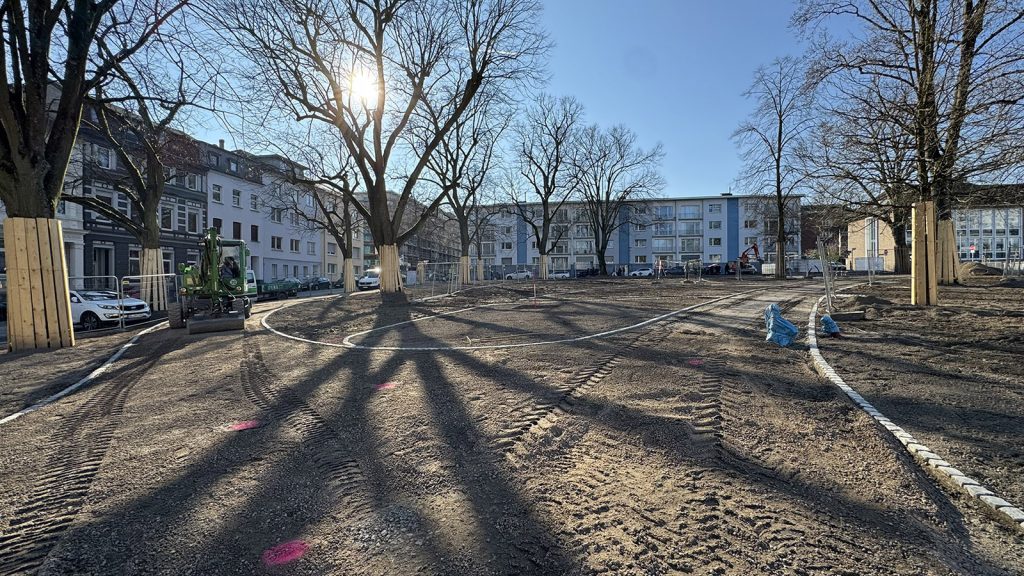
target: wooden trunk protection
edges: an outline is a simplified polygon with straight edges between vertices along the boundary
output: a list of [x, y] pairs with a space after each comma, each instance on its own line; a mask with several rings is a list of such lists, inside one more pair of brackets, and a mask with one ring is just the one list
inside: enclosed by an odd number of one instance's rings
[[936, 214], [933, 202], [922, 202], [913, 204], [912, 215], [912, 268], [911, 305], [932, 306], [938, 304], [938, 296], [937, 289], [939, 272], [936, 261], [937, 244], [936, 240], [937, 232]]
[[73, 346], [75, 342], [72, 324], [61, 221], [56, 219], [34, 218], [7, 218], [4, 223], [4, 235], [8, 281], [8, 348], [12, 351], [42, 348], [59, 348]]

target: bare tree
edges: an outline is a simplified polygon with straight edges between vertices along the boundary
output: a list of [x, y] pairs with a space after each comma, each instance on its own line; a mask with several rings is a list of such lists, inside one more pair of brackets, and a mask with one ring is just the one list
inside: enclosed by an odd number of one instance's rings
[[903, 274], [910, 272], [910, 253], [906, 238], [909, 229], [911, 205], [919, 197], [914, 182], [914, 143], [899, 111], [904, 109], [900, 97], [886, 93], [888, 87], [868, 77], [864, 83], [853, 79], [842, 82], [827, 82], [825, 93], [819, 100], [822, 104], [820, 116], [829, 119], [818, 123], [802, 154], [807, 170], [812, 176], [807, 183], [822, 203], [839, 202], [846, 218], [875, 218], [889, 227], [895, 242], [895, 272]]
[[136, 53], [132, 59], [114, 64], [105, 82], [97, 87], [85, 115], [85, 124], [103, 135], [117, 157], [118, 172], [112, 172], [98, 167], [95, 160], [83, 155], [82, 175], [85, 180], [101, 181], [124, 195], [131, 207], [128, 213], [123, 213], [100, 198], [81, 194], [85, 187], [66, 187], [62, 199], [79, 204], [102, 215], [123, 228], [137, 239], [141, 246], [141, 296], [155, 310], [166, 309], [166, 284], [152, 277], [163, 273], [161, 246], [160, 205], [167, 181], [180, 176], [181, 171], [195, 170], [200, 163], [198, 143], [178, 129], [185, 124], [190, 108], [209, 108], [214, 96], [212, 89], [218, 69], [189, 32], [190, 20], [181, 12], [164, 25], [165, 33]]
[[577, 144], [576, 133], [583, 116], [583, 106], [572, 97], [555, 98], [546, 94], [538, 97], [515, 128], [517, 173], [512, 176], [509, 188], [511, 207], [533, 232], [540, 255], [540, 277], [546, 279], [548, 275], [548, 260], [558, 241], [569, 231], [570, 219], [560, 215], [568, 213], [561, 209], [574, 195], [576, 188], [572, 167], [573, 147]]
[[752, 192], [773, 198], [774, 207], [776, 256], [775, 278], [785, 279], [785, 260], [787, 207], [805, 184], [807, 173], [801, 168], [797, 153], [813, 124], [813, 117], [809, 114], [810, 96], [804, 84], [804, 74], [800, 61], [790, 57], [773, 60], [771, 65], [759, 68], [755, 73], [754, 82], [744, 95], [754, 100], [755, 108], [749, 119], [734, 132], [733, 137], [740, 149], [744, 167], [737, 181]]
[[[294, 120], [325, 123], [337, 131], [352, 161], [367, 196], [353, 199], [354, 208], [366, 219], [381, 257], [381, 289], [385, 294], [401, 291], [398, 249], [445, 199], [444, 190], [423, 202], [428, 208], [420, 219], [405, 227], [405, 213], [413, 202], [419, 180], [437, 146], [469, 108], [479, 91], [495, 84], [534, 80], [548, 44], [538, 25], [539, 4], [534, 0], [431, 1], [385, 0], [370, 2], [355, 0], [221, 0], [215, 13], [255, 72], [252, 85], [269, 84], [262, 103], [269, 102], [273, 108], [287, 112]], [[404, 138], [416, 113], [428, 106], [445, 114], [439, 128], [420, 150], [411, 149]], [[392, 200], [389, 184], [397, 187]]]
[[660, 143], [649, 150], [643, 150], [637, 143], [635, 133], [619, 124], [606, 132], [595, 124], [584, 129], [578, 134], [579, 142], [574, 148], [575, 155], [572, 161], [573, 177], [582, 203], [584, 216], [594, 233], [596, 250], [601, 275], [607, 275], [606, 253], [608, 245], [615, 231], [633, 221], [631, 204], [659, 192], [665, 185], [659, 170], [664, 153]]
[[[494, 98], [480, 97], [471, 107], [469, 112], [461, 117], [435, 150], [427, 165], [430, 175], [427, 179], [446, 192], [445, 204], [458, 224], [460, 247], [460, 282], [469, 283], [471, 278], [470, 267], [471, 249], [493, 212], [484, 209], [481, 205], [481, 193], [488, 180], [495, 161], [500, 138], [511, 122], [511, 110], [503, 106]], [[430, 135], [440, 129], [442, 118], [433, 110], [428, 108], [424, 131], [419, 134]]]
[[945, 284], [956, 280], [956, 251], [950, 214], [958, 193], [971, 189], [958, 184], [975, 177], [995, 178], [1020, 164], [1021, 152], [1024, 54], [1024, 3], [1017, 0], [922, 0], [914, 2], [863, 0], [837, 2], [830, 0], [803, 0], [793, 22], [800, 30], [815, 31], [821, 23], [841, 18], [851, 18], [855, 25], [850, 40], [833, 40], [823, 33], [815, 51], [820, 76], [844, 71], [854, 75], [874, 77], [908, 94], [901, 116], [908, 134], [914, 139], [915, 185], [921, 200], [935, 200], [939, 219], [939, 243], [947, 253], [939, 255], [939, 280]]
[[[186, 4], [186, 0], [137, 2], [111, 0], [68, 3], [62, 0], [4, 1], [0, 8], [4, 46], [2, 53], [6, 70], [0, 91], [0, 197], [9, 217], [53, 219], [79, 127], [84, 101], [89, 93], [106, 79], [112, 69], [142, 48], [168, 18]], [[57, 347], [74, 344], [69, 325], [61, 325], [60, 334], [51, 334], [42, 340], [30, 334], [47, 333], [48, 318], [68, 317], [67, 270], [61, 258], [43, 273], [41, 281], [54, 288], [54, 296], [36, 305], [22, 305], [29, 298], [28, 277], [14, 280], [9, 295], [11, 309], [33, 310], [32, 317], [8, 325], [11, 347], [32, 341], [25, 347]], [[8, 252], [40, 253], [39, 240], [18, 235], [7, 243]]]

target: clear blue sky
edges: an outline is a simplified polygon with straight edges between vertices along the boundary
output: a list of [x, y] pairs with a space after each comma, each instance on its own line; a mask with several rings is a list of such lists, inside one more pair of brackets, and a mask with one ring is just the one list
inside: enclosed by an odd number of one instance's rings
[[795, 7], [793, 1], [773, 0], [544, 0], [544, 23], [556, 45], [548, 65], [551, 79], [547, 90], [555, 96], [572, 95], [586, 107], [586, 121], [607, 127], [621, 122], [636, 132], [644, 147], [662, 141], [666, 153], [662, 171], [667, 182], [664, 196], [713, 195], [726, 192], [739, 170], [737, 150], [729, 137], [753, 106], [741, 95], [749, 86], [755, 69], [775, 58], [803, 51], [787, 23]]

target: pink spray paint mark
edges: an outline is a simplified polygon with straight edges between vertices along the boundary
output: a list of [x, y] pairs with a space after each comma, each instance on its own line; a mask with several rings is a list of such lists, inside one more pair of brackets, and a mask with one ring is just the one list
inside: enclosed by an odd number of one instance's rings
[[704, 362], [702, 359], [698, 359], [694, 358], [696, 359], [691, 359], [687, 361], [688, 364], [693, 367], [698, 367], [703, 366]]
[[394, 381], [390, 381], [392, 382], [387, 382], [379, 384], [376, 387], [377, 390], [386, 390], [395, 388], [399, 383]]
[[266, 550], [262, 555], [262, 562], [268, 566], [279, 566], [296, 560], [300, 558], [305, 554], [309, 547], [306, 543], [300, 540], [293, 540], [275, 546]]
[[230, 431], [239, 431], [251, 429], [259, 427], [262, 424], [257, 420], [249, 420], [228, 425], [226, 429]]

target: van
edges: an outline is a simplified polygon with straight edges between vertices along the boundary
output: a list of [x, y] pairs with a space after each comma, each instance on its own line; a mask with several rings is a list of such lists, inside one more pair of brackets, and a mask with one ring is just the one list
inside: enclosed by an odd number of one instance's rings
[[247, 268], [245, 275], [246, 286], [246, 295], [254, 301], [257, 301], [258, 292], [257, 283], [254, 271]]

